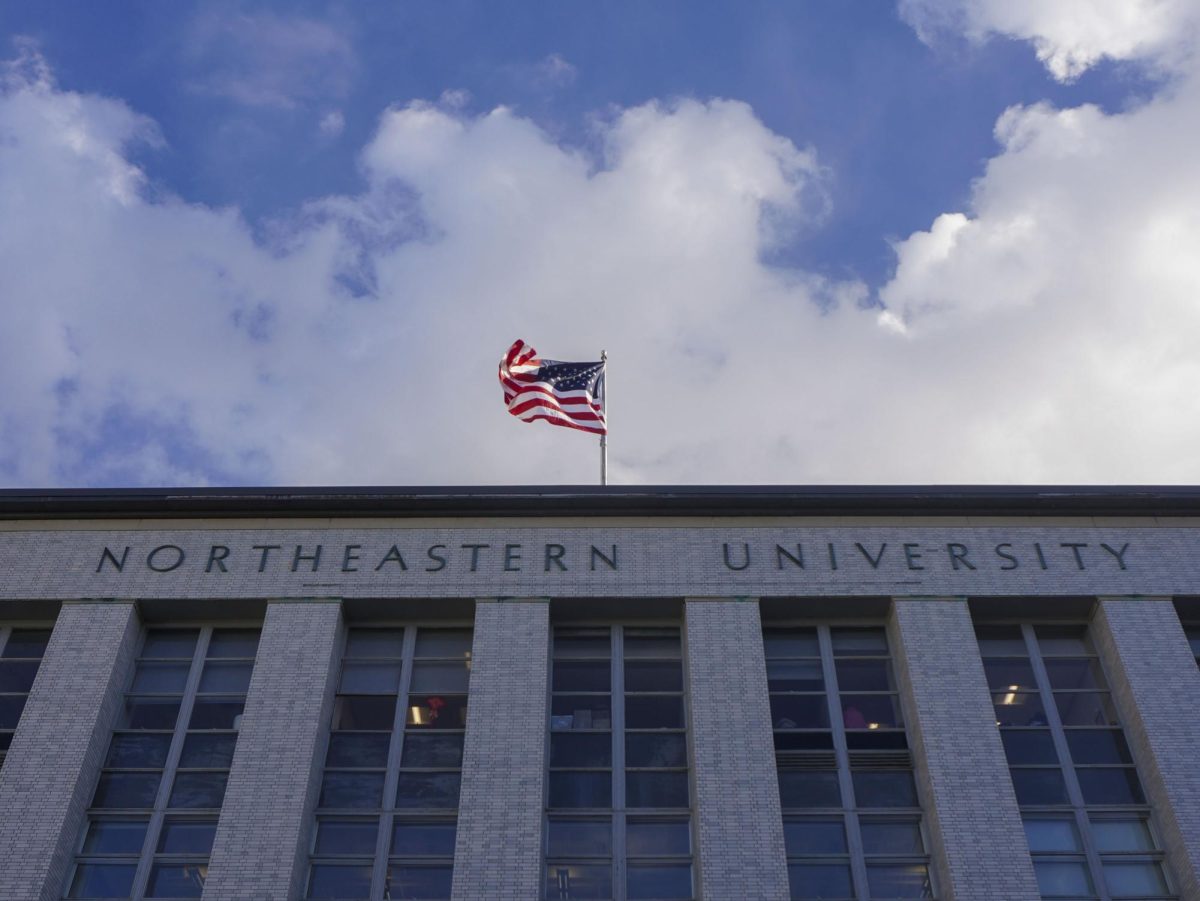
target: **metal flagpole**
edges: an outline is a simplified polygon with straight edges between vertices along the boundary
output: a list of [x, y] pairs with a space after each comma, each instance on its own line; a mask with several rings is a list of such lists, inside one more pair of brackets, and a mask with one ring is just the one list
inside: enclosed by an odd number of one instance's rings
[[604, 412], [606, 427], [605, 434], [601, 435], [600, 439], [601, 461], [601, 486], [607, 485], [607, 429], [608, 407], [608, 397], [607, 374], [606, 370], [607, 352], [602, 349], [601, 356], [601, 360], [604, 365], [605, 370], [603, 376], [604, 381], [603, 398]]

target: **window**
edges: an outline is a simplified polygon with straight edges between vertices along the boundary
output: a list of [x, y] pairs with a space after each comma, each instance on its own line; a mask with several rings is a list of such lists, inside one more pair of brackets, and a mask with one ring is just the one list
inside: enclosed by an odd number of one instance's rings
[[313, 841], [307, 897], [313, 899], [446, 899], [450, 897], [471, 656], [471, 630], [423, 628], [351, 629], [347, 635], [326, 758]]
[[912, 766], [886, 636], [882, 628], [812, 626], [799, 628], [766, 628], [763, 634], [792, 899], [876, 899], [933, 898], [933, 893]]
[[1004, 748], [1043, 898], [1101, 899], [1172, 898], [1146, 799], [1111, 699], [1104, 674], [1084, 625], [1024, 625], [978, 626], [977, 635]]
[[1193, 655], [1196, 660], [1198, 665], [1200, 665], [1200, 625], [1189, 624], [1185, 624], [1185, 632]]
[[90, 807], [66, 897], [73, 899], [181, 899], [201, 896], [259, 638], [258, 630], [207, 628], [151, 630], [146, 634]]
[[28, 629], [0, 627], [0, 768], [3, 763], [50, 637], [50, 629]]
[[693, 899], [691, 808], [680, 630], [616, 627], [555, 629], [551, 683], [545, 898], [560, 901], [588, 899]]

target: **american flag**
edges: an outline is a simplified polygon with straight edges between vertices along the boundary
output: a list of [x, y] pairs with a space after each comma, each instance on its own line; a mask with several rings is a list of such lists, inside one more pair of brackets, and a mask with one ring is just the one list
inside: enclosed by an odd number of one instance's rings
[[507, 352], [499, 365], [499, 379], [503, 387], [506, 406], [511, 414], [526, 422], [541, 420], [557, 425], [603, 435], [607, 432], [604, 408], [604, 362], [565, 362], [538, 359], [536, 351], [522, 340], [516, 340]]

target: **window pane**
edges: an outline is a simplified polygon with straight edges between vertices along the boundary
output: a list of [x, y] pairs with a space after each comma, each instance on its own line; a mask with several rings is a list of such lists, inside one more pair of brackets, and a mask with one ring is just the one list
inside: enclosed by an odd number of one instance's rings
[[179, 773], [176, 777], [170, 796], [169, 807], [174, 808], [209, 809], [220, 809], [224, 797], [228, 774], [224, 773]]
[[785, 848], [788, 855], [844, 854], [847, 850], [844, 826], [841, 820], [806, 820], [786, 819], [784, 825]]
[[886, 659], [874, 660], [853, 660], [839, 660], [835, 663], [838, 686], [841, 693], [860, 691], [891, 691], [895, 689], [891, 674], [890, 662]]
[[557, 732], [550, 735], [550, 765], [554, 767], [572, 766], [577, 767], [611, 767], [612, 747], [610, 733], [581, 733]]
[[228, 769], [231, 765], [238, 735], [233, 733], [219, 734], [193, 733], [187, 735], [182, 749], [179, 766], [184, 769], [197, 768]]
[[864, 820], [861, 824], [862, 839], [865, 853], [873, 855], [919, 855], [925, 852], [918, 822], [912, 821], [878, 821]]
[[127, 898], [131, 895], [133, 879], [137, 868], [133, 865], [98, 864], [86, 863], [77, 866], [68, 898]]
[[326, 772], [323, 782], [319, 806], [325, 808], [341, 808], [352, 809], [379, 808], [381, 804], [384, 777], [382, 773], [360, 773]]
[[461, 776], [459, 773], [414, 773], [402, 772], [399, 777], [396, 802], [398, 808], [425, 808], [452, 809], [458, 806]]
[[626, 829], [626, 844], [628, 856], [662, 856], [687, 855], [691, 853], [690, 829], [687, 820], [665, 822], [661, 821], [643, 821], [629, 820]]
[[687, 752], [685, 735], [681, 733], [627, 733], [626, 738], [626, 764], [631, 767], [687, 767]]
[[612, 855], [612, 829], [610, 820], [590, 821], [579, 821], [551, 818], [548, 823], [547, 836], [547, 855], [553, 857], [607, 857]]
[[113, 737], [105, 767], [124, 769], [147, 768], [162, 768], [165, 763], [171, 740], [171, 736], [167, 734], [125, 734], [117, 733]]
[[403, 643], [403, 630], [351, 630], [347, 637], [345, 657], [352, 658], [398, 658], [402, 655]]
[[788, 870], [792, 899], [842, 899], [854, 897], [849, 867], [845, 865], [828, 863], [814, 864], [789, 863]]
[[1099, 852], [1147, 851], [1155, 850], [1155, 844], [1145, 820], [1137, 819], [1114, 820], [1093, 818], [1091, 823], [1094, 839]]
[[871, 899], [924, 899], [933, 897], [927, 868], [924, 864], [905, 864], [903, 865], [870, 865], [867, 869], [869, 891]]
[[[829, 750], [833, 750], [832, 734], [826, 730], [819, 732], [775, 732], [773, 738], [776, 751]], [[873, 735], [886, 734], [888, 733], [869, 733]]]
[[245, 702], [241, 700], [217, 700], [197, 699], [194, 704], [188, 729], [206, 730], [213, 729], [237, 729], [240, 723], [241, 716], [244, 710]]
[[6, 661], [0, 663], [0, 692], [27, 693], [31, 690], [40, 662]]
[[314, 847], [314, 853], [320, 855], [374, 855], [378, 830], [378, 820], [337, 820], [323, 819], [318, 822], [318, 827]]
[[452, 867], [398, 865], [394, 864], [388, 868], [386, 896], [392, 899], [447, 899], [451, 898]]
[[1083, 850], [1077, 828], [1073, 820], [1061, 819], [1039, 819], [1031, 818], [1023, 821], [1028, 844], [1031, 852], [1069, 852]]
[[49, 630], [26, 630], [14, 629], [10, 634], [0, 657], [5, 658], [39, 658], [43, 656], [51, 634]]
[[1025, 657], [1017, 658], [990, 658], [984, 660], [984, 668], [989, 688], [996, 690], [1002, 690], [1010, 692], [1021, 691], [1035, 691], [1037, 687], [1031, 662]]
[[431, 856], [452, 856], [455, 850], [456, 824], [452, 822], [441, 822], [435, 823], [402, 821], [394, 823], [391, 851], [391, 855]]
[[552, 686], [555, 691], [609, 692], [611, 688], [611, 670], [609, 661], [555, 661], [553, 665]]
[[179, 700], [156, 700], [141, 698], [130, 698], [125, 701], [125, 728], [139, 730], [170, 730], [174, 728], [180, 705]]
[[1059, 764], [1050, 730], [1028, 730], [1006, 729], [1001, 731], [1001, 739], [1010, 765], [1045, 764]]
[[678, 662], [635, 661], [626, 661], [625, 668], [625, 691], [630, 692], [677, 692], [682, 691], [682, 665]]
[[630, 729], [682, 728], [684, 724], [683, 699], [679, 696], [627, 696], [625, 702], [626, 727]]
[[1106, 685], [1098, 660], [1093, 659], [1047, 659], [1044, 663], [1052, 689], [1104, 689]]
[[459, 767], [462, 761], [464, 738], [464, 733], [428, 734], [412, 734], [404, 736], [401, 762], [404, 767], [427, 768]]
[[335, 733], [330, 736], [326, 762], [327, 767], [369, 768], [386, 766], [388, 751], [391, 735], [382, 733]]
[[568, 635], [557, 632], [554, 638], [554, 656], [558, 658], [581, 657], [604, 658], [611, 655], [611, 642], [608, 632], [605, 630], [594, 634], [582, 634]]
[[1091, 881], [1084, 862], [1034, 860], [1034, 867], [1040, 891], [1043, 897], [1090, 895], [1093, 891]]
[[159, 853], [171, 853], [207, 855], [211, 852], [217, 824], [213, 821], [168, 820], [164, 823], [160, 837], [158, 849]]
[[140, 854], [143, 845], [148, 824], [145, 820], [135, 821], [95, 820], [90, 823], [83, 847], [83, 852], [87, 854], [103, 855], [120, 854]]
[[1115, 897], [1131, 898], [1167, 894], [1168, 889], [1160, 867], [1156, 862], [1118, 861], [1107, 861], [1103, 863], [1104, 878], [1110, 892]]
[[137, 665], [132, 687], [132, 691], [165, 694], [181, 694], [184, 690], [190, 668], [189, 663], [166, 663], [142, 662]]
[[346, 660], [343, 665], [339, 691], [348, 694], [373, 694], [394, 695], [398, 692], [402, 664], [398, 661], [360, 661]]
[[826, 696], [822, 695], [771, 695], [769, 699], [773, 728], [778, 729], [828, 728], [829, 724]]
[[120, 809], [141, 809], [153, 807], [161, 777], [161, 773], [107, 773], [100, 776], [92, 806], [97, 808]]
[[200, 863], [187, 863], [179, 864], [156, 864], [152, 869], [146, 894], [147, 897], [182, 898], [201, 898], [208, 864]]
[[390, 731], [394, 721], [396, 704], [394, 698], [389, 697], [357, 696], [337, 696], [333, 719], [333, 729], [338, 730], [371, 730]]
[[557, 901], [576, 901], [576, 899], [608, 899], [612, 897], [612, 869], [610, 865], [598, 865], [573, 863], [569, 864], [550, 863], [547, 867], [547, 878], [545, 898]]
[[423, 629], [418, 632], [415, 650], [415, 655], [418, 659], [431, 657], [469, 659], [471, 654], [472, 638], [472, 630], [435, 630]]
[[690, 864], [667, 865], [659, 864], [641, 864], [631, 863], [628, 868], [627, 879], [628, 899], [688, 899], [692, 898], [691, 869]]
[[836, 655], [847, 655], [851, 656], [862, 655], [887, 654], [888, 650], [884, 629], [874, 628], [869, 629], [851, 628], [836, 628], [831, 630], [833, 650]]
[[653, 634], [649, 631], [639, 634], [632, 630], [626, 630], [624, 644], [625, 658], [645, 657], [674, 658], [680, 657], [681, 651], [681, 645], [678, 633], [667, 634], [661, 633]]
[[841, 807], [840, 793], [836, 771], [780, 770], [778, 774], [782, 806], [790, 808]]
[[248, 690], [253, 664], [248, 662], [208, 662], [204, 669], [198, 690], [203, 693], [244, 693]]
[[981, 626], [976, 628], [976, 635], [982, 656], [1027, 656], [1027, 649], [1020, 626]]
[[311, 870], [308, 893], [309, 899], [357, 899], [367, 899], [370, 891], [371, 866], [350, 865], [314, 864]]
[[207, 652], [207, 658], [247, 658], [252, 659], [256, 656], [260, 632], [256, 630], [217, 629], [212, 633]]
[[410, 691], [415, 693], [432, 692], [466, 692], [468, 688], [469, 670], [463, 663], [441, 663], [419, 662], [414, 664], [411, 682]]
[[1108, 693], [1062, 693], [1056, 692], [1054, 696], [1058, 710], [1064, 726], [1093, 726], [1116, 725], [1118, 721]]
[[141, 656], [145, 658], [188, 659], [192, 658], [198, 636], [198, 632], [194, 630], [184, 630], [174, 631], [156, 630], [147, 634]]
[[27, 700], [25, 696], [11, 697], [0, 696], [0, 729], [15, 729]]
[[1120, 730], [1066, 730], [1066, 737], [1071, 756], [1076, 765], [1097, 764], [1132, 764], [1132, 757], [1127, 744]]
[[1002, 727], [1017, 726], [1023, 727], [1028, 726], [1043, 727], [1049, 725], [1040, 696], [1035, 693], [1021, 693], [1005, 691], [992, 693], [997, 725]]
[[1131, 768], [1077, 768], [1076, 773], [1079, 781], [1085, 804], [1090, 805], [1106, 805], [1143, 804], [1145, 800], [1136, 772]]
[[458, 729], [465, 728], [466, 722], [467, 700], [466, 696], [447, 696], [435, 695], [426, 697], [422, 696], [410, 696], [406, 722], [409, 727], [421, 727], [443, 729]]
[[1040, 625], [1035, 627], [1035, 632], [1041, 652], [1045, 657], [1086, 655], [1091, 653], [1091, 648], [1086, 636], [1086, 627], [1082, 625], [1064, 625], [1044, 626]]
[[628, 807], [640, 808], [685, 808], [689, 806], [688, 776], [686, 772], [626, 771], [626, 794]]
[[767, 662], [768, 689], [773, 692], [794, 691], [823, 691], [824, 683], [820, 660], [775, 660]]
[[787, 630], [771, 629], [764, 631], [764, 648], [766, 657], [818, 657], [820, 652], [816, 629], [793, 629]]
[[841, 702], [844, 725], [847, 729], [880, 728], [895, 728], [903, 725], [898, 703], [896, 697], [891, 695], [851, 695], [841, 694]]
[[859, 771], [851, 774], [858, 807], [918, 807], [915, 786], [911, 773], [902, 771]]
[[611, 706], [608, 696], [580, 696], [572, 695], [562, 696], [554, 695], [551, 704], [551, 727], [552, 731], [599, 729], [611, 729]]
[[592, 772], [550, 772], [549, 777], [549, 807], [554, 808], [607, 808], [612, 807], [611, 774]]
[[1056, 805], [1069, 803], [1065, 783], [1060, 768], [1039, 768], [1037, 769], [1012, 769], [1011, 774], [1014, 788], [1018, 802], [1021, 806], [1034, 805]]

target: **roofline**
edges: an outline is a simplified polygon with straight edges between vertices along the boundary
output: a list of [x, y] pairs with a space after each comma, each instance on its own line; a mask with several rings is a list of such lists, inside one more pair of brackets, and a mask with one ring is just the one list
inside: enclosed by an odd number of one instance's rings
[[169, 488], [0, 489], [0, 519], [117, 519], [128, 518], [277, 517], [584, 516], [993, 516], [1200, 516], [1200, 486], [1014, 486], [1010, 485], [862, 486], [841, 485], [821, 486], [579, 486], [292, 487]]

